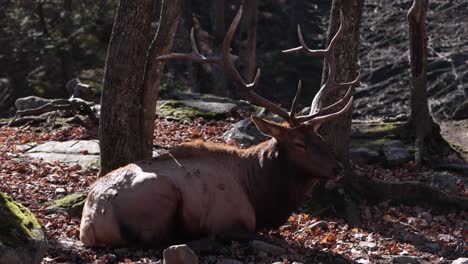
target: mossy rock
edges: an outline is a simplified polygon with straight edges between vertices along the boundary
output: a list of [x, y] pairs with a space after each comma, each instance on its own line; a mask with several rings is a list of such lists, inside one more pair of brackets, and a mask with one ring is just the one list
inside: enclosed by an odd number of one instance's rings
[[67, 212], [70, 216], [75, 217], [80, 217], [87, 197], [87, 193], [74, 193], [76, 194], [71, 194], [64, 197], [60, 199], [55, 201], [53, 205], [48, 208], [48, 210], [55, 211], [62, 211]]
[[31, 211], [19, 203], [16, 202], [6, 194], [0, 192], [0, 263], [39, 263], [45, 254], [47, 247], [47, 241], [39, 223]]
[[224, 103], [206, 102], [199, 100], [186, 100], [182, 101], [172, 100], [164, 101], [158, 102], [157, 112], [156, 110], [157, 115], [161, 117], [168, 118], [180, 121], [191, 121], [196, 118], [201, 117], [207, 119], [218, 119], [225, 118], [227, 114], [235, 110], [236, 105], [229, 103]]

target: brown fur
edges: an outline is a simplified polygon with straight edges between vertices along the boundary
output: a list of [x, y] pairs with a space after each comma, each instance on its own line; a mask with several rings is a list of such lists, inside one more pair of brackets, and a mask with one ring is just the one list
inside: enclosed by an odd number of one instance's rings
[[110, 173], [95, 183], [90, 192], [83, 211], [80, 239], [87, 246], [126, 246], [134, 242], [153, 243], [162, 243], [172, 239], [178, 234], [182, 234], [184, 238], [194, 238], [210, 234], [238, 231], [252, 232], [261, 228], [278, 226], [284, 223], [290, 215], [306, 197], [321, 177], [334, 177], [339, 165], [324, 145], [323, 140], [306, 126], [290, 129], [264, 121], [255, 121], [260, 130], [275, 137], [254, 147], [244, 150], [229, 146], [198, 141], [182, 145], [160, 156], [123, 167]]

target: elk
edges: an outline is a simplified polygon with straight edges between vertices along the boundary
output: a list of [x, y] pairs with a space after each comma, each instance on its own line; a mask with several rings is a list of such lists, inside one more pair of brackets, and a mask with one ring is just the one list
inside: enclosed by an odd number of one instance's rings
[[[342, 169], [317, 132], [321, 124], [336, 119], [349, 111], [352, 104], [351, 92], [358, 79], [348, 83], [336, 83], [335, 78], [335, 66], [334, 47], [343, 30], [343, 16], [341, 16], [341, 27], [325, 50], [311, 50], [306, 46], [299, 27], [298, 33], [301, 46], [284, 52], [301, 52], [310, 56], [323, 56], [329, 68], [328, 79], [314, 98], [310, 114], [296, 116], [301, 90], [300, 81], [290, 112], [285, 110], [254, 92], [259, 82], [260, 70], [252, 83], [246, 83], [235, 68], [230, 51], [231, 42], [242, 15], [241, 8], [236, 15], [226, 35], [220, 56], [205, 57], [198, 52], [192, 29], [191, 40], [193, 52], [189, 54], [174, 53], [161, 56], [158, 60], [184, 59], [202, 63], [218, 64], [252, 102], [280, 116], [287, 124], [279, 124], [261, 119], [255, 116], [251, 117], [258, 129], [272, 138], [248, 149], [241, 149], [222, 144], [205, 143], [200, 141], [183, 144], [160, 156], [134, 163], [110, 172], [93, 185], [84, 206], [80, 229], [80, 238], [85, 246], [127, 246], [136, 242], [153, 245], [167, 243], [176, 239], [193, 239], [211, 235], [238, 232], [252, 233], [259, 229], [277, 227], [284, 223], [293, 211], [306, 199], [320, 179], [334, 180]], [[325, 95], [347, 87], [347, 93], [341, 100], [328, 107], [323, 107], [322, 99]]]

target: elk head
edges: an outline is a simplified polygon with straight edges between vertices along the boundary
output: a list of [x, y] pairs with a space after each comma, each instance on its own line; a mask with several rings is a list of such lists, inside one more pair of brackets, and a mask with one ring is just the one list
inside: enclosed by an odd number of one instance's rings
[[[328, 78], [314, 98], [312, 104], [310, 113], [306, 115], [296, 116], [298, 104], [301, 94], [301, 82], [299, 81], [296, 94], [289, 112], [259, 95], [254, 90], [258, 86], [261, 72], [259, 68], [252, 83], [246, 83], [236, 69], [233, 62], [234, 56], [230, 53], [232, 41], [242, 15], [242, 6], [230, 26], [223, 42], [221, 56], [205, 56], [200, 53], [195, 42], [193, 27], [191, 33], [192, 53], [172, 53], [158, 57], [157, 60], [179, 59], [218, 65], [228, 76], [251, 102], [267, 109], [287, 122], [287, 126], [264, 120], [255, 116], [251, 117], [256, 126], [262, 133], [275, 139], [278, 143], [280, 149], [279, 153], [284, 156], [290, 166], [301, 170], [314, 177], [321, 178], [335, 178], [342, 167], [335, 159], [322, 137], [317, 133], [321, 124], [335, 120], [348, 112], [351, 108], [353, 99], [351, 95], [353, 87], [359, 82], [359, 75], [354, 81], [346, 83], [339, 83], [335, 81], [336, 67], [334, 52], [335, 44], [342, 34], [344, 21], [343, 15], [340, 14], [341, 24], [339, 29], [327, 48], [323, 50], [312, 50], [308, 48], [303, 39], [300, 28], [298, 28], [298, 35], [301, 46], [282, 52], [289, 53], [301, 52], [308, 56], [324, 57], [328, 67]], [[347, 92], [342, 99], [328, 106], [324, 107], [322, 102], [325, 95], [347, 88]]]

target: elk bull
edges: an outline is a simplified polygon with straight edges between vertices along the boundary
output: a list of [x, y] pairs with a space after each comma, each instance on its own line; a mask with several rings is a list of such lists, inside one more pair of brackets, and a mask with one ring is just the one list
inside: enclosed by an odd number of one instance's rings
[[[165, 243], [180, 235], [187, 239], [214, 234], [230, 233], [239, 231], [250, 232], [267, 227], [275, 227], [283, 224], [291, 213], [301, 204], [321, 178], [334, 179], [341, 168], [317, 132], [320, 124], [333, 120], [348, 112], [352, 104], [351, 90], [358, 80], [348, 83], [335, 83], [335, 66], [334, 48], [343, 28], [343, 16], [340, 28], [326, 50], [311, 50], [306, 47], [299, 29], [299, 39], [302, 45], [286, 52], [302, 52], [307, 55], [324, 57], [329, 67], [328, 79], [314, 98], [310, 115], [295, 116], [301, 91], [300, 82], [290, 113], [253, 92], [259, 81], [259, 70], [253, 84], [245, 83], [231, 61], [230, 46], [241, 17], [240, 9], [225, 36], [221, 57], [205, 57], [198, 52], [192, 32], [191, 38], [193, 50], [191, 54], [176, 53], [162, 56], [158, 59], [187, 59], [203, 63], [218, 64], [254, 104], [265, 107], [285, 120], [288, 125], [284, 126], [252, 116], [253, 121], [261, 132], [271, 137], [268, 141], [244, 150], [221, 144], [198, 142], [184, 144], [158, 157], [134, 163], [111, 172], [95, 183], [88, 195], [81, 220], [80, 237], [85, 246], [124, 246], [134, 243]], [[322, 96], [347, 87], [347, 92], [343, 99], [328, 107], [322, 107]]]

